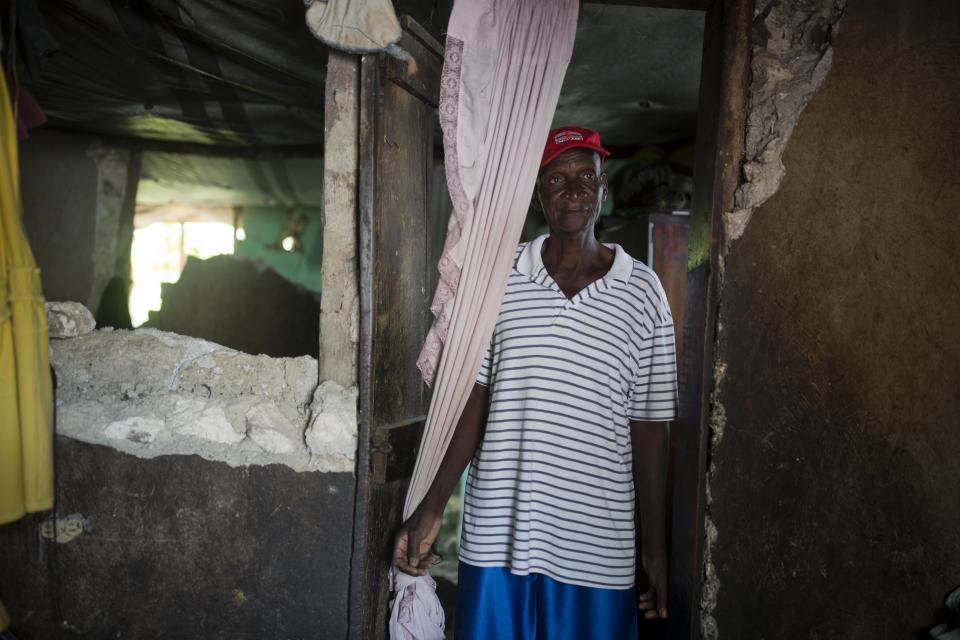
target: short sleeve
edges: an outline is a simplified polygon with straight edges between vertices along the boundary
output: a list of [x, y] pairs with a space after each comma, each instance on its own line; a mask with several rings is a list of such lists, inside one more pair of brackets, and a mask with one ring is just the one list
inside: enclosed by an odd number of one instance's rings
[[493, 364], [493, 342], [492, 339], [487, 348], [478, 373], [475, 380], [476, 383], [489, 387], [491, 384]]
[[675, 334], [672, 316], [662, 288], [657, 282], [658, 303], [660, 308], [652, 315], [655, 321], [652, 332], [641, 345], [630, 387], [630, 393], [628, 405], [628, 416], [631, 421], [664, 422], [676, 419], [678, 397], [675, 340]]

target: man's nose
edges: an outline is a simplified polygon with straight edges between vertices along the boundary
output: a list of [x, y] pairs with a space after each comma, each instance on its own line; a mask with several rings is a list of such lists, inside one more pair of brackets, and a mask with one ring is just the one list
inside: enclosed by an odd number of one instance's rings
[[581, 184], [577, 182], [573, 182], [567, 186], [563, 193], [564, 197], [569, 200], [578, 200], [582, 199], [588, 195], [586, 188]]

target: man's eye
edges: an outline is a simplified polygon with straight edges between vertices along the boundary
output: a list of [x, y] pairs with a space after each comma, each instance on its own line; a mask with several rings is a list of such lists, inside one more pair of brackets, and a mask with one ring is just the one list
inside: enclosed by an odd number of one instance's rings
[[558, 184], [561, 180], [562, 179], [558, 176], [551, 176], [548, 181], [552, 184]]
[[584, 177], [590, 180], [596, 179], [595, 178], [595, 174], [592, 172], [586, 172], [584, 175]]

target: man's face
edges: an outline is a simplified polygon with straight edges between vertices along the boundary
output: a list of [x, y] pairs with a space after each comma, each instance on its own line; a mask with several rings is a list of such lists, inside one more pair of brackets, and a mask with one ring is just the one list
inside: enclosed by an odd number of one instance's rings
[[543, 168], [538, 177], [537, 194], [541, 208], [552, 234], [577, 234], [591, 229], [599, 213], [607, 188], [606, 176], [602, 174], [599, 154], [588, 149], [577, 148], [565, 151]]

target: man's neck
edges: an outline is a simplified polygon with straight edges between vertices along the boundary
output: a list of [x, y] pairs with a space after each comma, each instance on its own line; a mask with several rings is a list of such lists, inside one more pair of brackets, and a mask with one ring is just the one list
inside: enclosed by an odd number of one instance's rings
[[551, 274], [588, 274], [604, 268], [609, 268], [614, 253], [596, 240], [592, 229], [584, 233], [573, 235], [552, 234], [545, 239], [541, 252], [543, 264]]

